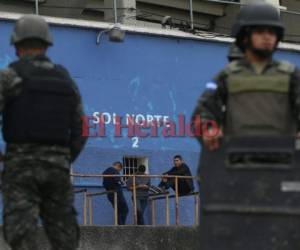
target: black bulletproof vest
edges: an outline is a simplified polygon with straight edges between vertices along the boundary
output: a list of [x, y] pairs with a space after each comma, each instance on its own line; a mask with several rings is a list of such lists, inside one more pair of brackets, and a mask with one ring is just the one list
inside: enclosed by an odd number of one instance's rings
[[7, 101], [3, 114], [3, 130], [4, 140], [8, 143], [38, 143], [51, 144], [68, 145], [70, 138], [71, 118], [75, 103], [75, 93], [73, 89], [71, 79], [61, 66], [55, 66], [52, 68], [47, 68], [35, 66], [33, 62], [21, 60], [10, 65], [22, 79], [22, 93], [18, 96]]

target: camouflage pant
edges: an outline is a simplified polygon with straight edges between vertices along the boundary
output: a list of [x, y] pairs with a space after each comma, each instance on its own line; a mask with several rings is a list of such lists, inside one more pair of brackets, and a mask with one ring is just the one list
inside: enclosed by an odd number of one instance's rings
[[41, 218], [47, 235], [53, 250], [73, 250], [77, 248], [79, 237], [79, 230], [76, 218], [76, 213], [73, 207], [73, 193], [68, 170], [57, 166], [57, 164], [36, 160], [17, 157], [5, 160], [5, 164], [2, 182], [4, 210], [4, 237], [13, 250], [39, 250], [38, 243], [36, 238], [38, 219]]

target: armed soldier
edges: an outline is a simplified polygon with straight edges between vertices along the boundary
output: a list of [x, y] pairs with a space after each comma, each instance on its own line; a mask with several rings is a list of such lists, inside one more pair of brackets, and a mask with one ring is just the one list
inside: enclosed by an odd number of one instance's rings
[[[299, 168], [285, 165], [287, 157], [281, 154], [265, 154], [254, 155], [257, 150], [260, 154], [259, 144], [254, 147], [254, 153], [244, 154], [240, 148], [254, 146], [246, 140], [256, 137], [267, 150], [277, 147], [276, 142], [268, 141], [267, 137], [278, 138], [282, 136], [295, 137], [300, 130], [300, 71], [293, 65], [284, 61], [276, 61], [271, 58], [273, 54], [284, 35], [284, 27], [280, 18], [279, 12], [274, 6], [263, 3], [243, 7], [236, 23], [233, 27], [233, 34], [236, 39], [236, 44], [244, 54], [243, 59], [233, 61], [210, 82], [206, 86], [206, 90], [202, 95], [199, 100], [193, 116], [194, 126], [199, 126], [197, 117], [200, 115], [202, 123], [218, 124], [217, 127], [208, 127], [208, 133], [204, 131], [202, 137], [198, 138], [202, 144], [202, 149], [199, 169], [202, 205], [201, 211], [202, 215], [200, 224], [201, 250], [207, 250], [218, 249], [222, 250], [259, 249], [269, 250], [273, 249], [288, 250], [296, 249], [300, 247], [298, 230], [300, 197], [299, 193], [287, 194], [284, 181], [297, 179], [299, 175]], [[235, 150], [241, 153], [231, 154], [227, 147], [235, 139], [243, 138]], [[251, 164], [258, 159], [259, 164]], [[284, 158], [284, 163], [277, 164]]]
[[40, 215], [53, 250], [73, 250], [77, 248], [79, 239], [79, 229], [73, 204], [73, 192], [69, 173], [70, 163], [74, 161], [83, 149], [86, 139], [81, 136], [81, 118], [83, 111], [80, 94], [75, 84], [64, 67], [52, 63], [46, 55], [47, 48], [52, 45], [52, 39], [47, 23], [43, 18], [33, 15], [26, 15], [17, 21], [10, 41], [15, 47], [19, 60], [10, 64], [8, 68], [0, 72], [0, 109], [3, 115], [3, 136], [6, 143], [6, 150], [4, 158], [4, 170], [2, 178], [2, 185], [4, 209], [4, 237], [13, 250], [39, 250], [36, 238], [37, 221]]
[[[220, 131], [219, 135], [223, 133], [228, 135], [265, 134], [296, 134], [296, 130], [300, 130], [300, 73], [295, 66], [285, 61], [276, 61], [271, 58], [284, 34], [284, 27], [282, 23], [277, 9], [271, 5], [265, 4], [256, 4], [244, 7], [242, 11], [245, 13], [244, 22], [240, 23], [239, 28], [234, 30], [233, 34], [236, 38], [236, 44], [244, 53], [246, 59], [236, 60], [231, 63], [215, 77], [213, 82], [208, 82], [206, 91], [202, 95], [195, 110], [194, 115], [200, 114], [202, 122], [209, 121], [215, 121], [219, 126]], [[217, 137], [205, 136], [202, 138], [204, 145], [213, 150], [218, 148]]]

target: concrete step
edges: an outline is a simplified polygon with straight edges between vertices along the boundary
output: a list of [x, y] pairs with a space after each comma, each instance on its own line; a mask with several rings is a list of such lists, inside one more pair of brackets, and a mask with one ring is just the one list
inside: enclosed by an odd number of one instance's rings
[[[198, 240], [199, 232], [197, 227], [175, 226], [167, 227], [163, 226], [91, 226], [81, 227], [81, 241], [79, 250], [199, 250]], [[40, 239], [40, 243], [39, 250], [50, 250], [50, 248], [43, 231], [41, 227], [37, 235]], [[2, 229], [0, 229], [1, 232], [0, 237], [0, 250], [9, 250], [9, 248], [5, 245], [2, 234]]]

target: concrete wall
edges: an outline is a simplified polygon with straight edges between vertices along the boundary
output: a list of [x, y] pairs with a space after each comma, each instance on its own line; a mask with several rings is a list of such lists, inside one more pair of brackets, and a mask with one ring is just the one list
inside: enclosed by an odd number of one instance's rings
[[[108, 250], [106, 249], [115, 250], [161, 250], [165, 249], [172, 250], [199, 250], [198, 239], [198, 232], [197, 228], [191, 227], [145, 227], [123, 226], [118, 227], [81, 227], [81, 241], [79, 250]], [[40, 244], [39, 246], [39, 250], [50, 250], [49, 245], [41, 228], [37, 235]], [[9, 250], [3, 239], [1, 229], [0, 232], [0, 250]]]

